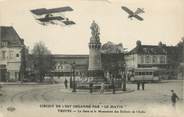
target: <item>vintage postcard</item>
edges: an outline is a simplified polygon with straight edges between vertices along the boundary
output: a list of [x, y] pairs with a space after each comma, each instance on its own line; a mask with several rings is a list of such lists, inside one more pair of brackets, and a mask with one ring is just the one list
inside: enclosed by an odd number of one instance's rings
[[114, 116], [135, 117], [182, 117], [184, 108], [184, 29], [184, 0], [84, 0], [0, 0], [0, 117], [42, 117], [56, 117], [69, 116], [76, 117], [81, 116], [110, 117]]

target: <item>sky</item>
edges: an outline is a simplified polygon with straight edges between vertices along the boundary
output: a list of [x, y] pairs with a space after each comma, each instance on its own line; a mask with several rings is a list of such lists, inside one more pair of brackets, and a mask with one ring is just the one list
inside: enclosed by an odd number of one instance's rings
[[[176, 45], [181, 39], [184, 35], [184, 0], [117, 0], [108, 0], [108, 2], [105, 0], [0, 0], [0, 26], [13, 26], [16, 30], [20, 37], [24, 39], [26, 45], [31, 49], [36, 42], [43, 41], [48, 48], [54, 54], [88, 54], [89, 52], [88, 45], [91, 34], [90, 25], [94, 19], [100, 28], [100, 39], [102, 44], [103, 44], [109, 41], [113, 42], [117, 44], [122, 43], [124, 47], [130, 50], [136, 46], [136, 41], [141, 40], [142, 44], [151, 45], [157, 45], [161, 41], [168, 45]], [[76, 22], [76, 25], [68, 26], [52, 25], [44, 26], [37, 23], [30, 11], [30, 10], [38, 8], [49, 8], [62, 7], [65, 6], [70, 6], [75, 10], [71, 12], [64, 13], [65, 16], [72, 20]], [[121, 9], [121, 6], [126, 6], [134, 11], [138, 8], [144, 8], [145, 12], [144, 14], [139, 15], [144, 18], [144, 21], [139, 21], [135, 19], [132, 20], [128, 19], [128, 14]]]

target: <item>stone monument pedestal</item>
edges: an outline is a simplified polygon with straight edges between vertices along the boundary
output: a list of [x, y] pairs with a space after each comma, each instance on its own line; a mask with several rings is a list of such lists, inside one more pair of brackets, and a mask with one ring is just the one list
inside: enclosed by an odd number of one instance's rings
[[91, 30], [92, 38], [91, 36], [90, 41], [88, 45], [89, 49], [89, 61], [88, 74], [88, 78], [90, 82], [100, 83], [105, 82], [105, 80], [104, 73], [102, 69], [101, 58], [101, 44], [99, 34], [100, 34], [99, 29], [98, 23], [97, 25], [94, 20], [93, 23], [92, 23], [90, 28]]
[[90, 82], [97, 83], [107, 82], [106, 81], [106, 79], [105, 79], [103, 70], [89, 70], [88, 73], [88, 77]]

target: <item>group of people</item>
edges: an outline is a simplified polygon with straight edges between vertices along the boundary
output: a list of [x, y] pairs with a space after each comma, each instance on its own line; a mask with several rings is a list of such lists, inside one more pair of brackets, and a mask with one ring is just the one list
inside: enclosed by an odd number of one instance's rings
[[[173, 91], [175, 90], [171, 90], [171, 94], [172, 92], [171, 97], [172, 106], [175, 108], [176, 107], [176, 103], [179, 99], [179, 98], [175, 92]], [[102, 82], [100, 86], [100, 94], [103, 94], [105, 89], [105, 83]], [[137, 82], [137, 90], [141, 89], [140, 88], [140, 83], [142, 86], [142, 90], [144, 90], [145, 83], [143, 82]], [[94, 92], [93, 91], [93, 83], [90, 83], [89, 85], [90, 93]], [[68, 86], [68, 81], [69, 80], [65, 79], [64, 84], [64, 85], [67, 90]]]
[[145, 86], [145, 82], [137, 82], [137, 90], [140, 90], [140, 84], [142, 86], [142, 90], [144, 90]]
[[[101, 83], [100, 88], [100, 94], [103, 94], [105, 89], [105, 83]], [[90, 83], [89, 84], [90, 93], [94, 92], [93, 91], [93, 83], [92, 82]]]
[[[105, 89], [105, 84], [103, 83], [101, 83], [100, 88], [100, 94], [103, 94]], [[65, 78], [64, 83], [65, 89], [69, 88], [68, 87], [68, 80], [66, 79]], [[90, 83], [89, 85], [90, 93], [94, 92], [93, 91], [93, 83]]]

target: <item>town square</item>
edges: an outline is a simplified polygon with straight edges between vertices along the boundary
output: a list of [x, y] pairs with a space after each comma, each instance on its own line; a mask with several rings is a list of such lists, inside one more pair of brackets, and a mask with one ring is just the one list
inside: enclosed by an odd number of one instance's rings
[[[184, 17], [182, 12], [183, 8], [181, 4], [182, 0], [172, 1], [160, 1], [156, 0], [155, 4], [151, 4], [144, 0], [139, 1], [127, 0], [123, 1], [119, 0], [65, 0], [61, 1], [55, 0], [38, 1], [32, 0], [20, 1], [20, 7], [16, 7], [16, 1], [2, 0], [0, 3], [0, 28], [0, 110], [0, 116], [10, 116], [23, 114], [29, 116], [39, 116], [38, 113], [48, 116], [56, 113], [57, 117], [60, 113], [67, 114], [78, 113], [88, 114], [86, 113], [97, 114], [124, 114], [127, 116], [161, 116], [170, 117], [174, 116], [179, 117], [183, 114], [184, 78], [184, 30], [181, 26]], [[177, 12], [175, 15], [170, 12]], [[156, 2], [160, 4], [157, 7]]]

